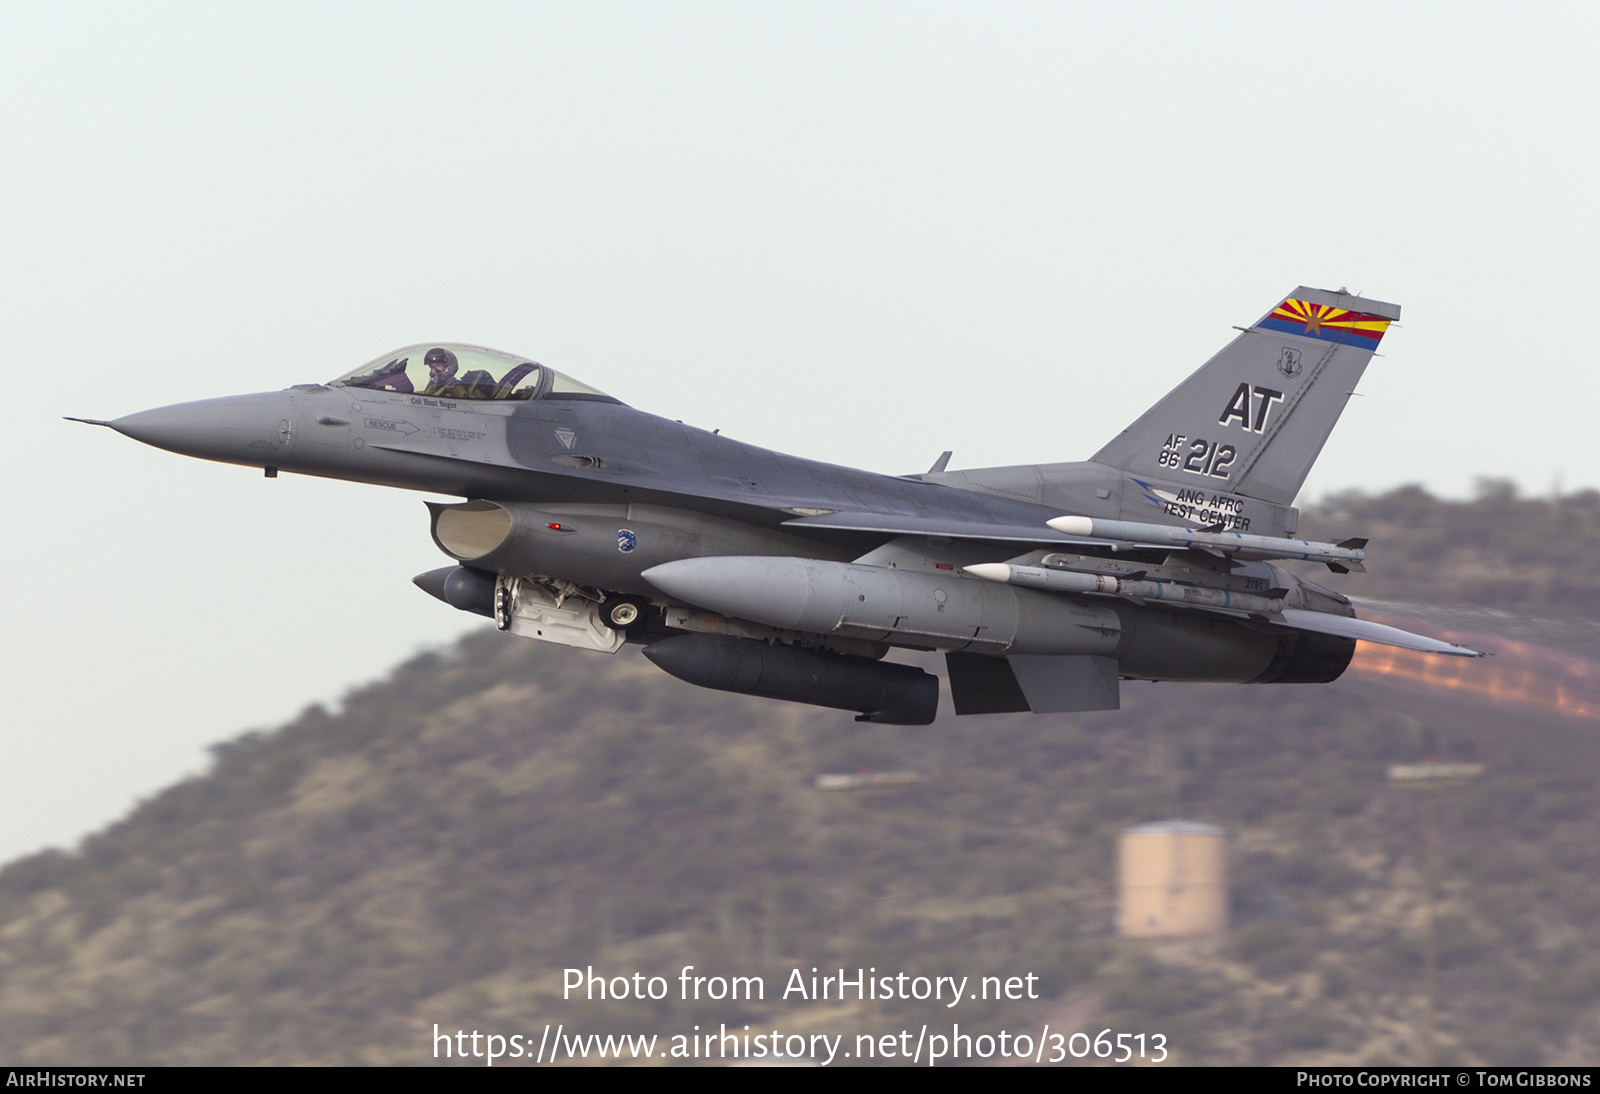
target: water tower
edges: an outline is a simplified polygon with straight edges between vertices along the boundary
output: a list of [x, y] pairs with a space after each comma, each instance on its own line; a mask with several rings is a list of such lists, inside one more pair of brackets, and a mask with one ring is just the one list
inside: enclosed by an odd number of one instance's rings
[[1219, 827], [1179, 820], [1141, 824], [1123, 831], [1119, 847], [1118, 931], [1123, 937], [1191, 937], [1221, 934], [1227, 929], [1226, 832]]

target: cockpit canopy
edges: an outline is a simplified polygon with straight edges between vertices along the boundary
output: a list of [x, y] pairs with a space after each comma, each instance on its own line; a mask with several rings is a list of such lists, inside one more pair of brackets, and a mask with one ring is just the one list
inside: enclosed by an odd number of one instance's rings
[[584, 399], [617, 402], [614, 398], [534, 361], [490, 349], [462, 344], [439, 343], [414, 345], [386, 354], [331, 382], [336, 385], [452, 399], [477, 400]]

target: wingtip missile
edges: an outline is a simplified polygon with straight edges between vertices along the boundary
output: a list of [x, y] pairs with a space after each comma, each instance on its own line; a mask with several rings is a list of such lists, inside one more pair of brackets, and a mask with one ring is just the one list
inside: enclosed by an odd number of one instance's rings
[[1337, 544], [1175, 526], [1065, 515], [1047, 520], [1048, 527], [1065, 535], [1094, 538], [1129, 544], [1203, 550], [1218, 555], [1257, 559], [1279, 558], [1323, 562], [1338, 572], [1361, 571], [1364, 553], [1357, 543], [1364, 544], [1365, 540], [1350, 540]]

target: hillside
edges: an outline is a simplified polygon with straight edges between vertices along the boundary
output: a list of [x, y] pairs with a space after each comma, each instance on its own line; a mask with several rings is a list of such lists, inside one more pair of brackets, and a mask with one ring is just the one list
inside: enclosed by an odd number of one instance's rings
[[[1484, 761], [1490, 775], [1444, 798], [1441, 1040], [1450, 1063], [1588, 1063], [1600, 1052], [1599, 742], [1595, 722], [1396, 687], [1354, 673], [1326, 687], [1124, 686], [1125, 710], [1107, 715], [951, 717], [921, 728], [858, 726], [843, 714], [697, 690], [661, 674], [632, 649], [610, 658], [485, 633], [407, 663], [329, 711], [313, 706], [290, 724], [218, 746], [210, 772], [164, 791], [73, 851], [33, 855], [0, 870], [0, 1057], [14, 1063], [431, 1063], [433, 1027], [539, 1037], [547, 1022], [571, 1032], [687, 1034], [693, 1027], [843, 1033], [929, 1029], [1164, 1032], [1177, 1063], [1417, 1062], [1421, 988], [1419, 801], [1385, 785], [1386, 765], [1431, 755]], [[1376, 596], [1581, 620], [1600, 590], [1600, 497], [1530, 501], [1491, 491], [1472, 503], [1448, 503], [1414, 490], [1337, 500], [1307, 519], [1374, 537], [1373, 574], [1350, 576]], [[1234, 931], [1218, 943], [1130, 943], [1112, 935], [1114, 839], [1127, 824], [1177, 815], [1229, 829]], [[870, 965], [931, 976], [1038, 975], [1038, 1000], [873, 1004], [863, 1010], [777, 998], [791, 971], [856, 966], [862, 836], [874, 894]], [[662, 975], [673, 993], [661, 1002], [562, 1000], [562, 969], [592, 966], [604, 975]], [[914, 769], [926, 782], [863, 805], [813, 789], [818, 772]], [[764, 976], [765, 1001], [677, 1000], [682, 965], [710, 974]]]
[[1600, 492], [1589, 490], [1557, 498], [1519, 498], [1512, 483], [1481, 479], [1474, 500], [1454, 503], [1433, 497], [1417, 485], [1378, 495], [1354, 493], [1333, 496], [1304, 513], [1299, 534], [1308, 538], [1368, 536], [1368, 573], [1338, 578], [1324, 572], [1315, 579], [1355, 596], [1416, 603], [1467, 606], [1548, 617], [1600, 620]]

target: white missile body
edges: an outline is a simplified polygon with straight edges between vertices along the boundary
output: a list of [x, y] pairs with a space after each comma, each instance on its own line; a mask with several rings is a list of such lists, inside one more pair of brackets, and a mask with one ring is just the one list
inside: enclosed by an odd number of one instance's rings
[[[1047, 523], [1052, 529], [1066, 535], [1087, 537], [1137, 545], [1183, 548], [1200, 548], [1249, 559], [1293, 559], [1320, 562], [1350, 570], [1363, 570], [1364, 552], [1360, 547], [1230, 532], [1207, 532], [1172, 526], [1068, 515], [1051, 519]], [[1360, 545], [1366, 541], [1348, 541]]]
[[1277, 614], [1283, 610], [1282, 599], [1220, 589], [1200, 587], [1165, 581], [1131, 580], [1111, 576], [1002, 563], [984, 563], [964, 567], [965, 571], [977, 577], [992, 581], [1069, 593], [1112, 595], [1140, 603], [1148, 601], [1176, 602], [1186, 606], [1210, 607], [1259, 614]]

